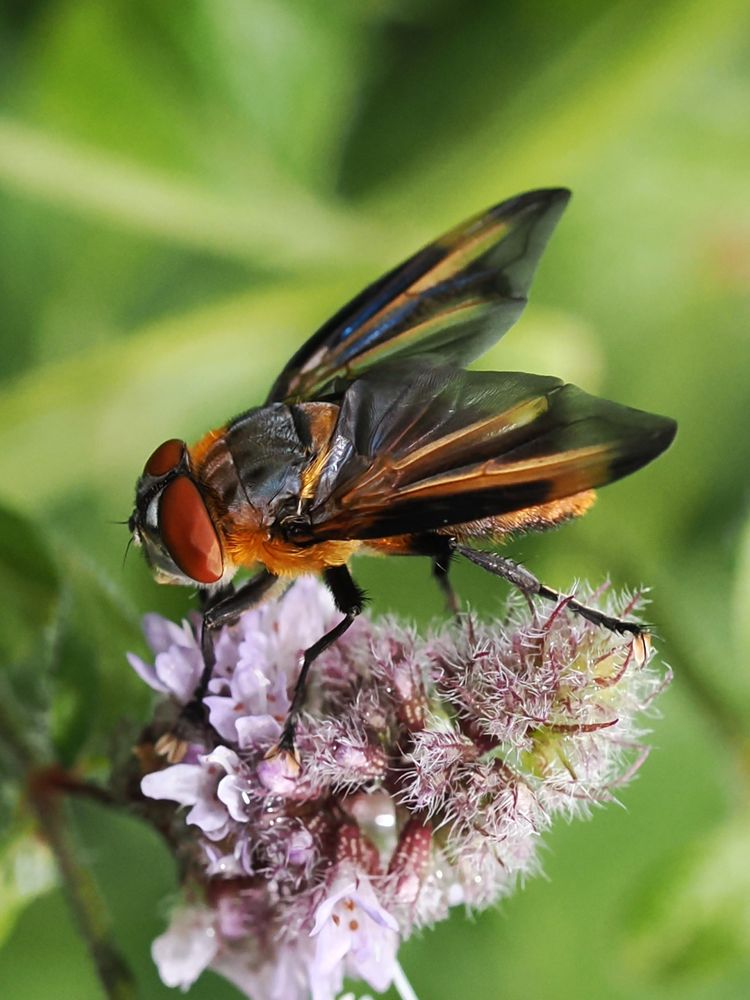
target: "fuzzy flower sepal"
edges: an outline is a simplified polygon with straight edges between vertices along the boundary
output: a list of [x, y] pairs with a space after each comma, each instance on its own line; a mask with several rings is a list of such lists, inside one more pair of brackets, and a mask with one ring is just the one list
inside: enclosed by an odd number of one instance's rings
[[[361, 979], [380, 993], [398, 979], [397, 948], [413, 931], [445, 918], [453, 906], [487, 907], [511, 891], [521, 878], [538, 870], [539, 840], [556, 816], [587, 815], [592, 805], [612, 800], [645, 760], [643, 718], [669, 679], [644, 640], [616, 636], [567, 611], [564, 602], [543, 611], [514, 603], [504, 622], [482, 623], [467, 615], [423, 637], [392, 619], [374, 621], [364, 615], [316, 661], [297, 740], [301, 770], [282, 754], [269, 755], [281, 732], [303, 651], [340, 620], [327, 590], [313, 579], [303, 577], [281, 599], [245, 613], [235, 626], [222, 631], [216, 647], [217, 665], [204, 701], [208, 722], [193, 735], [179, 762], [169, 763], [156, 750], [186, 702], [203, 667], [194, 628], [147, 616], [146, 634], [156, 656], [153, 665], [131, 656], [134, 670], [162, 696], [136, 754], [142, 766], [140, 810], [168, 837], [183, 870], [184, 902], [174, 910], [168, 929], [153, 945], [154, 958], [165, 984], [188, 988], [206, 967], [220, 973], [254, 1000], [335, 1000], [346, 977]], [[609, 599], [605, 612], [632, 615], [638, 602]]]

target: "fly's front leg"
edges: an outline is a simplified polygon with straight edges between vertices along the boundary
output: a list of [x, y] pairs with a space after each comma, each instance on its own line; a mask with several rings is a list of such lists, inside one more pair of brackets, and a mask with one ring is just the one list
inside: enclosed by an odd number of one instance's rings
[[[545, 585], [530, 571], [513, 560], [494, 553], [474, 550], [466, 546], [458, 545], [456, 551], [475, 564], [495, 575], [504, 578], [527, 596], [538, 596], [553, 602], [558, 602], [566, 598], [561, 593]], [[582, 604], [571, 598], [567, 600], [567, 608], [594, 624], [604, 627], [613, 632], [620, 634], [628, 633], [638, 637], [643, 635], [648, 629], [638, 623], [611, 616]]]
[[362, 610], [365, 602], [365, 594], [355, 582], [344, 565], [330, 568], [324, 571], [323, 576], [325, 582], [332, 594], [337, 608], [344, 614], [344, 618], [304, 652], [300, 671], [295, 686], [291, 704], [278, 743], [268, 756], [272, 757], [281, 752], [289, 753], [296, 758], [295, 741], [296, 724], [304, 704], [306, 684], [311, 665], [320, 654], [345, 633]]
[[215, 666], [214, 635], [221, 627], [234, 623], [242, 613], [263, 600], [277, 581], [277, 577], [263, 570], [236, 591], [231, 587], [203, 599], [203, 615], [200, 638], [202, 655], [204, 665], [200, 679], [189, 702], [184, 705], [172, 729], [161, 736], [155, 745], [155, 749], [171, 763], [179, 762], [184, 755], [189, 741], [198, 733], [201, 739], [205, 738], [207, 723], [207, 715], [203, 700]]
[[[200, 631], [197, 636], [200, 641], [203, 665], [203, 670], [197, 686], [194, 691], [192, 701], [198, 704], [205, 693], [215, 665], [215, 657], [212, 638], [205, 625], [206, 615], [212, 608], [235, 596], [237, 591], [232, 582], [218, 590], [213, 591], [204, 590], [198, 591], [198, 598], [201, 614], [201, 620]], [[255, 578], [248, 583], [253, 584]]]
[[201, 702], [207, 690], [215, 665], [214, 635], [218, 633], [221, 628], [235, 623], [243, 612], [261, 603], [278, 581], [277, 577], [264, 569], [236, 591], [219, 593], [214, 601], [207, 604], [203, 611], [201, 634], [201, 646], [204, 665], [202, 674], [193, 696], [193, 702]]

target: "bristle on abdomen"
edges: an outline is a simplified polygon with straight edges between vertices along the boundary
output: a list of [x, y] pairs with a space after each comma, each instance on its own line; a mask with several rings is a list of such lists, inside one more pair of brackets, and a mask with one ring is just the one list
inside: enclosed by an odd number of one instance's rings
[[595, 503], [596, 495], [595, 490], [586, 490], [571, 496], [500, 515], [484, 518], [437, 530], [441, 534], [448, 534], [461, 539], [476, 537], [501, 541], [511, 536], [529, 531], [543, 531], [560, 525], [584, 514]]

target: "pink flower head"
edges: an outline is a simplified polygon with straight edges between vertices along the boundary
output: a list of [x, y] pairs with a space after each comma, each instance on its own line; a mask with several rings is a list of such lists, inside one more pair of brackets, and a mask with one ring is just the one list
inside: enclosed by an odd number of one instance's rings
[[[223, 975], [254, 1000], [334, 1000], [347, 976], [361, 979], [376, 993], [398, 980], [397, 947], [411, 932], [445, 918], [455, 905], [488, 906], [512, 890], [520, 877], [537, 872], [540, 839], [556, 816], [584, 814], [591, 803], [609, 801], [646, 759], [641, 719], [668, 680], [639, 640], [624, 639], [567, 612], [565, 602], [540, 614], [519, 603], [504, 623], [449, 622], [425, 638], [391, 621], [377, 623], [364, 616], [316, 661], [296, 739], [300, 759], [274, 749], [289, 706], [303, 651], [340, 619], [324, 586], [302, 578], [280, 599], [247, 612], [217, 638], [215, 671], [204, 701], [208, 719], [183, 761], [142, 775], [145, 810], [164, 829], [164, 802], [176, 804], [170, 834], [181, 859], [189, 904], [176, 908], [169, 928], [153, 945], [163, 982], [185, 988], [208, 966]], [[191, 697], [203, 666], [194, 630], [149, 615], [146, 632], [156, 657], [153, 665], [130, 658], [137, 673], [166, 700], [183, 704]], [[166, 725], [158, 709], [146, 738], [156, 741]]]

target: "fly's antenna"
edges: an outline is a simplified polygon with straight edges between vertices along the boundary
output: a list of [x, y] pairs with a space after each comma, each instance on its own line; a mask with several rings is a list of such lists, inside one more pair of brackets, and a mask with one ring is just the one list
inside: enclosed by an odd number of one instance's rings
[[123, 555], [122, 564], [122, 570], [124, 571], [128, 554], [130, 550], [131, 546], [133, 542], [133, 536], [131, 535], [128, 539], [125, 550]]

